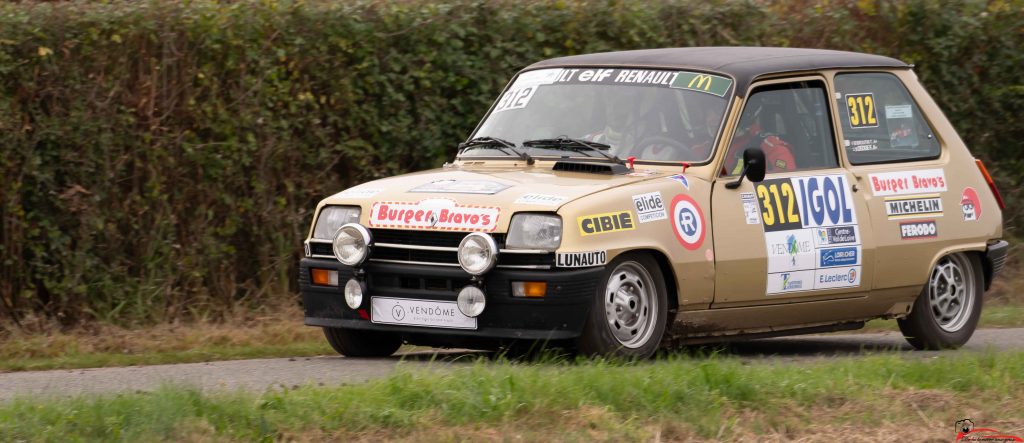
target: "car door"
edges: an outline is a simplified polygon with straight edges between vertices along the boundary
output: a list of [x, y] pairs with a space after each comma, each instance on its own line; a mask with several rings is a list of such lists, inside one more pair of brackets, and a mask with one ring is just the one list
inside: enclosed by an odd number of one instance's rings
[[[745, 103], [727, 152], [720, 156], [721, 174], [714, 184], [712, 202], [716, 272], [716, 289], [712, 308], [782, 303], [798, 300], [823, 300], [864, 295], [871, 268], [867, 259], [873, 252], [873, 239], [860, 222], [868, 219], [864, 199], [854, 197], [859, 190], [849, 172], [839, 166], [834, 127], [826, 83], [820, 76], [761, 82], [754, 86]], [[728, 189], [725, 185], [736, 180], [742, 167], [742, 151], [750, 146], [765, 150], [768, 171], [764, 181], [755, 184], [745, 180], [737, 189]]]

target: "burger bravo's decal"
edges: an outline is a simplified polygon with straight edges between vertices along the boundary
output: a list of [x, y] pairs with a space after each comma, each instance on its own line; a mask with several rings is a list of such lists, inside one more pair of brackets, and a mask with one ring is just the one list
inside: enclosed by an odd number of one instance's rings
[[701, 208], [693, 198], [684, 194], [679, 194], [672, 201], [670, 215], [674, 232], [677, 239], [683, 247], [689, 250], [697, 250], [702, 244], [706, 234], [706, 222]]
[[906, 171], [885, 173], [869, 174], [869, 180], [873, 195], [878, 196], [887, 196], [942, 192], [947, 190], [943, 169], [928, 169], [930, 170]]
[[556, 266], [562, 268], [573, 268], [599, 266], [606, 264], [607, 260], [607, 251], [603, 251], [578, 252], [556, 253]]
[[966, 221], [976, 221], [980, 219], [982, 212], [981, 203], [977, 191], [971, 187], [967, 187], [962, 191], [960, 204], [962, 212], [963, 218]]
[[756, 197], [760, 207], [760, 218], [764, 227], [768, 259], [767, 294], [852, 287], [859, 287], [862, 261], [860, 235], [852, 196], [845, 174], [785, 178], [766, 180], [756, 185]]
[[414, 193], [453, 193], [476, 194], [492, 195], [510, 187], [510, 185], [493, 181], [481, 180], [457, 180], [447, 179], [445, 180], [437, 180], [412, 188], [407, 192]]
[[426, 230], [459, 231], [477, 231], [490, 232], [496, 229], [500, 211], [499, 207], [461, 205], [450, 199], [428, 199], [414, 202], [377, 202], [373, 204], [370, 213], [369, 223], [371, 227]]

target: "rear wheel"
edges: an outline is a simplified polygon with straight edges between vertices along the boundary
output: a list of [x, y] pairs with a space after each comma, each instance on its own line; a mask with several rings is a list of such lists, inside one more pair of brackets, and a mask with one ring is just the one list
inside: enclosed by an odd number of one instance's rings
[[649, 254], [629, 253], [616, 258], [607, 268], [593, 303], [578, 345], [579, 352], [588, 355], [601, 355], [643, 359], [651, 357], [658, 349], [666, 328], [668, 308], [667, 289], [659, 265]]
[[918, 349], [927, 350], [957, 348], [967, 342], [974, 332], [980, 317], [984, 287], [982, 266], [977, 254], [954, 253], [941, 258], [932, 270], [928, 282], [915, 302], [911, 313], [904, 319], [898, 320], [899, 328], [909, 343]]
[[332, 348], [340, 354], [350, 357], [384, 357], [392, 355], [402, 345], [402, 338], [396, 334], [376, 331], [370, 331], [324, 327], [324, 334]]

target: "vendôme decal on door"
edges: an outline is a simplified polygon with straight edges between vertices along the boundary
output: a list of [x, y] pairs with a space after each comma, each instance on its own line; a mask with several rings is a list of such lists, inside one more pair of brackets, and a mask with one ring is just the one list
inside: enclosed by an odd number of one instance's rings
[[761, 212], [768, 258], [768, 270], [766, 291], [768, 295], [803, 291], [820, 290], [861, 286], [861, 246], [859, 229], [849, 184], [844, 174], [827, 175], [770, 179], [756, 184], [756, 196]]

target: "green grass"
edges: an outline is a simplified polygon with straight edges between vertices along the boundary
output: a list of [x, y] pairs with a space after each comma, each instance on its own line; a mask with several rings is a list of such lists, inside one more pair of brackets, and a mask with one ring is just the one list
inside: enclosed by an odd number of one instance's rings
[[727, 357], [691, 358], [679, 356], [655, 362], [622, 363], [598, 361], [525, 364], [485, 361], [446, 373], [402, 371], [388, 378], [364, 384], [338, 387], [310, 387], [253, 394], [240, 392], [207, 394], [168, 386], [156, 392], [57, 399], [20, 399], [0, 406], [0, 441], [223, 440], [375, 440], [397, 437], [410, 440], [596, 440], [773, 439], [791, 439], [857, 429], [858, 435], [892, 428], [920, 440], [930, 436], [951, 440], [952, 422], [966, 414], [991, 426], [1024, 414], [1024, 352], [1007, 353], [953, 353], [926, 360], [897, 355], [820, 361], [808, 363], [746, 362]]
[[[993, 306], [984, 306], [978, 328], [999, 328], [1024, 327], [1024, 305], [997, 305]], [[861, 331], [867, 332], [900, 331], [896, 320], [885, 320], [880, 319], [869, 321]]]

